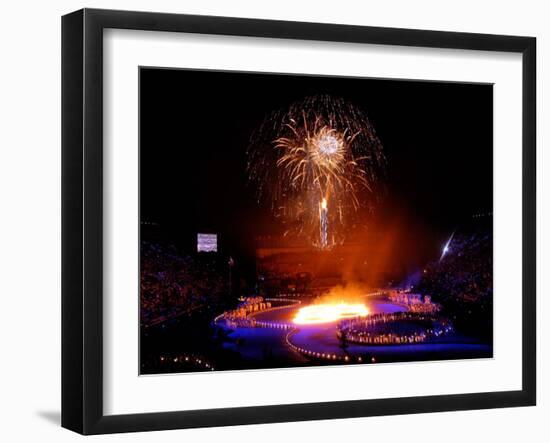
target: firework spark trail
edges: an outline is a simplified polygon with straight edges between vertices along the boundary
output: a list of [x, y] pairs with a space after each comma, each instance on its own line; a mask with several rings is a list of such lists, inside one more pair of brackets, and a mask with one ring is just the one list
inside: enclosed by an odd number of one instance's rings
[[344, 100], [325, 95], [317, 95], [292, 104], [287, 110], [275, 112], [268, 116], [252, 137], [248, 151], [248, 169], [250, 181], [257, 187], [258, 200], [268, 200], [275, 215], [281, 218], [288, 232], [307, 237], [316, 245], [324, 248], [343, 241], [347, 227], [352, 221], [357, 211], [368, 203], [365, 194], [371, 193], [385, 162], [380, 141], [368, 119], [362, 111]]
[[328, 247], [329, 243], [328, 242], [328, 213], [327, 202], [324, 197], [321, 203], [320, 214], [320, 247], [324, 248]]
[[442, 252], [439, 261], [441, 262], [445, 255], [449, 252], [451, 243], [455, 233], [455, 231], [453, 231], [451, 235], [445, 244], [442, 250]]

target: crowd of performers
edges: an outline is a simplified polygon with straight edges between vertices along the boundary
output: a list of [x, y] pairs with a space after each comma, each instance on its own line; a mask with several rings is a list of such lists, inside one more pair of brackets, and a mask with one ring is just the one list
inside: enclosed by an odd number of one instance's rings
[[[267, 300], [259, 296], [257, 297], [243, 297], [240, 303], [235, 309], [229, 310], [218, 316], [214, 321], [216, 323], [222, 323], [227, 327], [231, 329], [238, 327], [242, 327], [253, 328], [258, 327], [280, 329], [291, 329], [292, 325], [285, 322], [263, 321], [256, 319], [253, 314], [267, 310], [281, 308], [294, 304], [300, 304], [300, 302], [293, 301], [289, 301], [285, 299], [271, 299]], [[277, 306], [273, 306], [273, 302], [281, 302], [284, 304]]]
[[340, 321], [337, 327], [337, 334], [341, 340], [366, 345], [395, 345], [421, 343], [434, 340], [447, 334], [453, 330], [453, 326], [449, 320], [433, 313], [429, 313], [406, 311], [407, 312], [383, 313], [374, 314], [364, 317], [357, 317]]
[[248, 315], [254, 312], [259, 312], [271, 308], [271, 302], [265, 301], [263, 297], [260, 296], [256, 297], [244, 297], [236, 308], [225, 312], [215, 320], [218, 321], [224, 321], [227, 326], [231, 328], [240, 327], [255, 327], [255, 319]]
[[411, 293], [410, 291], [391, 290], [388, 297], [390, 301], [396, 304], [405, 305], [410, 312], [434, 314], [441, 310], [441, 305], [433, 302], [430, 295], [423, 295], [415, 293]]

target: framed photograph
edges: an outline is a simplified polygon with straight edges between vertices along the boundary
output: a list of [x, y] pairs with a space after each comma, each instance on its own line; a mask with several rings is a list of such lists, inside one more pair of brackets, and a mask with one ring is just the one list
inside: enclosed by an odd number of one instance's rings
[[84, 9], [62, 17], [62, 157], [63, 163], [62, 426], [83, 434], [92, 434], [535, 405], [536, 397], [535, 49], [535, 38], [230, 18]]

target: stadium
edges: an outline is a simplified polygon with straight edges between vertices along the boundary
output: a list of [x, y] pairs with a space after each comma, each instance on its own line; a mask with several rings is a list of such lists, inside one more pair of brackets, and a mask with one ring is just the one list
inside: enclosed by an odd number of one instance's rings
[[[140, 312], [140, 373], [147, 374], [346, 365], [483, 358], [493, 357], [493, 286], [492, 89], [490, 85], [179, 70], [143, 69], [140, 75]], [[192, 88], [198, 81], [209, 88]]]

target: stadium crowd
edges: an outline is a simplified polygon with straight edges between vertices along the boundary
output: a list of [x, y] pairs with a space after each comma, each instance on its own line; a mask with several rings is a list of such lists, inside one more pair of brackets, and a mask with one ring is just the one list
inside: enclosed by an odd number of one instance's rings
[[153, 325], [185, 313], [190, 313], [196, 310], [213, 307], [221, 301], [223, 295], [227, 290], [227, 283], [219, 269], [219, 264], [212, 260], [202, 260], [189, 255], [180, 254], [175, 247], [141, 241], [140, 297], [140, 320], [142, 325]]
[[423, 271], [419, 282], [414, 289], [419, 292], [431, 294], [435, 300], [443, 306], [444, 310], [457, 320], [457, 326], [462, 326], [465, 332], [472, 332], [490, 337], [492, 329], [492, 303], [493, 295], [492, 262], [492, 236], [486, 231], [457, 232], [452, 238], [447, 249], [439, 260], [429, 264]]

